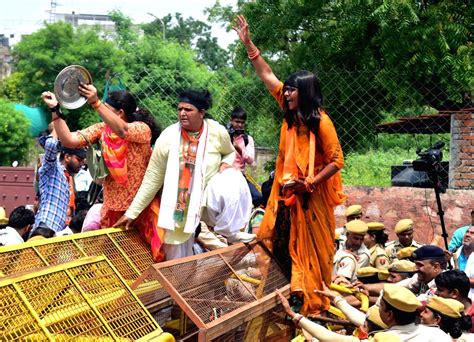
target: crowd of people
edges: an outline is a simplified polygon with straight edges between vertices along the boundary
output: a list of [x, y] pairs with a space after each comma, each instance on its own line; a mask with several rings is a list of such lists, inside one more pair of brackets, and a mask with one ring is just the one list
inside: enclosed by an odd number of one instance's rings
[[[0, 231], [0, 244], [7, 245], [26, 241], [36, 234], [45, 238], [115, 226], [128, 228], [133, 225], [150, 245], [155, 261], [171, 260], [207, 250], [224, 247], [231, 243], [252, 241], [256, 235], [242, 231], [248, 224], [253, 203], [259, 208], [263, 196], [245, 176], [246, 165], [253, 163], [255, 154], [253, 138], [245, 132], [247, 113], [239, 107], [231, 113], [228, 128], [216, 122], [206, 112], [212, 105], [211, 95], [208, 91], [187, 90], [180, 93], [178, 101], [178, 122], [161, 132], [153, 117], [143, 109], [138, 109], [135, 98], [126, 90], [110, 92], [104, 104], [99, 100], [95, 86], [82, 84], [79, 90], [101, 117], [102, 122], [76, 132], [70, 132], [54, 93], [44, 92], [41, 97], [51, 110], [52, 123], [47, 131], [39, 137], [38, 142], [44, 149], [37, 172], [37, 202], [33, 211], [20, 206], [11, 213], [6, 229]], [[101, 143], [101, 150], [107, 173], [106, 177], [93, 179], [86, 169], [86, 146]], [[94, 204], [90, 200], [90, 191], [96, 191], [97, 186], [102, 189]], [[22, 221], [15, 223], [19, 214]]]
[[[413, 239], [416, 222], [404, 218], [393, 227], [398, 239], [389, 242], [383, 222], [364, 222], [363, 208], [359, 205], [347, 206], [345, 226], [336, 229], [334, 208], [345, 201], [340, 172], [344, 165], [344, 158], [335, 128], [324, 108], [319, 79], [310, 71], [299, 71], [292, 74], [283, 82], [276, 76], [251, 39], [249, 27], [244, 17], [237, 16], [234, 27], [258, 76], [278, 103], [284, 115], [275, 169], [267, 191], [263, 195], [244, 171], [255, 159], [254, 139], [244, 130], [248, 114], [241, 108], [233, 109], [226, 127], [211, 118], [212, 96], [208, 91], [194, 89], [182, 91], [177, 99], [177, 122], [161, 131], [151, 114], [139, 108], [133, 95], [125, 90], [111, 91], [103, 103], [93, 85], [81, 84], [78, 90], [100, 117], [101, 122], [76, 132], [70, 131], [55, 95], [45, 91], [41, 98], [51, 110], [51, 126], [37, 141], [44, 149], [37, 171], [37, 202], [33, 210], [21, 206], [11, 212], [8, 219], [3, 215], [0, 244], [10, 245], [30, 240], [111, 227], [137, 228], [143, 239], [149, 244], [155, 262], [180, 258], [241, 242], [248, 243], [256, 238], [266, 245], [291, 280], [291, 295], [289, 300], [278, 293], [286, 313], [304, 333], [304, 338], [325, 341], [358, 341], [370, 338], [376, 341], [473, 341], [472, 329], [474, 288], [474, 223], [455, 232], [448, 251], [434, 245], [423, 245]], [[98, 143], [107, 174], [91, 177], [86, 168], [86, 148]], [[328, 329], [320, 320], [332, 307], [336, 307], [350, 323], [337, 333]], [[256, 235], [245, 231], [254, 208], [265, 212]], [[90, 188], [102, 188], [98, 197], [90, 202]], [[358, 292], [364, 294], [372, 306], [364, 309]], [[331, 287], [347, 290], [334, 292]]]

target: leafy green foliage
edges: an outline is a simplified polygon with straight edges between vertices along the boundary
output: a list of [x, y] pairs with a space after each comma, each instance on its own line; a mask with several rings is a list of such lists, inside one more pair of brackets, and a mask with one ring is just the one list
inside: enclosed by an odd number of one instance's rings
[[386, 187], [391, 185], [391, 165], [401, 165], [404, 160], [412, 160], [416, 158], [416, 154], [414, 149], [406, 150], [399, 148], [395, 148], [385, 151], [370, 149], [368, 151], [359, 153], [355, 152], [350, 153], [345, 156], [345, 165], [342, 171], [343, 183], [347, 185], [352, 185], [379, 186]]
[[29, 150], [32, 146], [32, 142], [29, 136], [29, 122], [20, 111], [15, 110], [14, 105], [6, 100], [0, 99], [0, 149], [3, 153], [0, 153], [0, 166], [11, 166], [12, 162], [16, 160], [21, 164], [27, 160]]
[[[230, 114], [234, 108], [238, 106], [243, 108], [247, 113], [247, 128], [258, 146], [269, 147], [276, 150], [278, 146], [282, 113], [276, 102], [268, 92], [262, 82], [256, 77], [254, 73], [242, 74], [233, 69], [227, 68], [220, 70], [214, 74], [212, 83], [218, 84], [225, 80], [227, 81], [221, 89], [216, 89], [215, 96], [215, 104], [213, 108], [213, 113], [220, 122], [225, 123], [230, 120]], [[265, 93], [265, 97], [260, 95]]]
[[[208, 24], [190, 17], [184, 19], [180, 13], [176, 13], [174, 17], [170, 14], [164, 17], [159, 20], [157, 19], [151, 23], [142, 25], [144, 33], [147, 35], [163, 37], [163, 29], [164, 31], [165, 39], [176, 42], [186, 48], [193, 48], [196, 54], [196, 59], [200, 62], [206, 65], [213, 71], [226, 66], [229, 58], [227, 51], [220, 47], [218, 43], [217, 38], [212, 36], [211, 28]], [[176, 24], [172, 25], [175, 20]]]
[[[434, 1], [379, 0], [373, 1], [315, 1], [259, 0], [255, 1], [239, 1], [237, 11], [222, 6], [217, 2], [208, 12], [211, 20], [227, 24], [238, 13], [243, 14], [248, 20], [254, 41], [271, 64], [275, 74], [282, 78], [298, 69], [306, 69], [317, 73], [321, 80], [327, 108], [335, 123], [346, 151], [370, 146], [375, 140], [375, 125], [386, 120], [385, 112], [397, 116], [408, 107], [414, 110], [405, 116], [412, 116], [425, 113], [419, 108], [438, 109], [453, 109], [468, 105], [474, 88], [474, 75], [472, 65], [472, 47], [474, 6], [468, 1], [456, 1], [452, 0]], [[236, 67], [242, 70], [251, 67], [241, 43], [237, 48]]]
[[[347, 1], [265, 0], [250, 1], [238, 0], [238, 12], [247, 16], [255, 42], [271, 65], [276, 75], [283, 80], [292, 72], [301, 69], [315, 71], [321, 80], [327, 112], [334, 121], [347, 156], [345, 180], [353, 184], [390, 184], [388, 163], [400, 163], [395, 157], [414, 155], [414, 147], [426, 148], [437, 139], [375, 134], [375, 124], [392, 121], [399, 117], [435, 113], [444, 108], [455, 108], [467, 104], [474, 88], [472, 62], [472, 20], [474, 8], [468, 1], [409, 1], [403, 0]], [[258, 146], [277, 148], [282, 115], [277, 105], [256, 75], [240, 43], [232, 44], [227, 51], [220, 48], [208, 25], [192, 18], [184, 18], [179, 14], [162, 17], [165, 30], [164, 40], [162, 23], [158, 20], [142, 26], [145, 35], [140, 36], [129, 18], [117, 11], [110, 13], [116, 25], [116, 32], [102, 32], [97, 29], [75, 29], [64, 23], [53, 24], [23, 39], [14, 49], [15, 73], [1, 84], [0, 92], [4, 97], [31, 105], [40, 103], [40, 92], [51, 89], [57, 73], [68, 64], [81, 64], [88, 68], [100, 93], [106, 83], [103, 76], [109, 69], [115, 79], [119, 77], [140, 101], [140, 105], [150, 110], [164, 127], [176, 121], [176, 94], [184, 88], [209, 89], [213, 95], [214, 105], [209, 113], [221, 123], [226, 123], [230, 112], [236, 106], [242, 106], [249, 114], [248, 127]], [[68, 122], [72, 129], [88, 126], [100, 119], [88, 106], [68, 113]], [[207, 11], [211, 20], [227, 27], [235, 15], [231, 7], [222, 7], [218, 3]], [[373, 168], [372, 174], [363, 168]], [[229, 55], [233, 65], [229, 68]]]
[[379, 186], [386, 187], [391, 185], [391, 165], [402, 165], [405, 160], [414, 160], [419, 158], [416, 153], [418, 149], [425, 150], [438, 141], [444, 141], [446, 144], [442, 150], [443, 154], [443, 160], [449, 160], [449, 134], [419, 135], [401, 135], [379, 134], [373, 146], [365, 151], [353, 151], [345, 155], [345, 165], [342, 171], [344, 184], [351, 185]]
[[[58, 73], [65, 67], [72, 64], [78, 64], [86, 67], [94, 77], [94, 84], [100, 90], [105, 86], [105, 80], [99, 76], [105, 74], [107, 70], [123, 71], [123, 60], [124, 53], [116, 48], [113, 43], [99, 37], [98, 32], [84, 29], [73, 30], [70, 24], [60, 23], [48, 24], [44, 28], [23, 38], [14, 48], [12, 54], [15, 61], [15, 68], [19, 91], [24, 94], [24, 103], [30, 105], [41, 105], [40, 94], [44, 91], [53, 89], [54, 81]], [[88, 109], [84, 107], [68, 113], [73, 130], [77, 129], [82, 113]]]
[[5, 98], [13, 102], [22, 102], [25, 97], [25, 93], [21, 89], [21, 83], [22, 75], [18, 72], [12, 74], [8, 77], [3, 80], [0, 84], [0, 94]]
[[[176, 122], [176, 115], [177, 93], [182, 90], [190, 88], [209, 89], [212, 94], [217, 85], [210, 82], [212, 76], [206, 67], [195, 60], [192, 51], [174, 42], [163, 41], [157, 36], [144, 36], [137, 47], [134, 55], [127, 60], [127, 73], [122, 74], [125, 83], [130, 85], [130, 89], [137, 98], [141, 100], [141, 104], [155, 115], [162, 126], [167, 126], [171, 123]], [[144, 64], [148, 66], [146, 69], [142, 68]]]
[[124, 49], [130, 49], [134, 46], [138, 39], [138, 34], [133, 30], [132, 25], [132, 20], [119, 11], [115, 10], [108, 13], [115, 25], [115, 32], [111, 33], [111, 38], [116, 42], [118, 47]]

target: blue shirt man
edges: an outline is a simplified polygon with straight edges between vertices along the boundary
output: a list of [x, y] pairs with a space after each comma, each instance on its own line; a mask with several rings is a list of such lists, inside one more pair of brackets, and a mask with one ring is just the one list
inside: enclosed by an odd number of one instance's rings
[[472, 210], [471, 213], [471, 224], [469, 225], [464, 226], [457, 229], [455, 231], [448, 246], [449, 252], [453, 252], [458, 248], [462, 246], [463, 238], [465, 234], [468, 230], [470, 227], [474, 225], [474, 210]]
[[[35, 217], [35, 222], [33, 226], [32, 232], [40, 226], [49, 228], [57, 232], [63, 230], [66, 226], [66, 219], [70, 198], [70, 192], [67, 174], [72, 175], [77, 172], [83, 164], [86, 154], [85, 149], [75, 149], [61, 148], [59, 141], [51, 135], [39, 137], [39, 144], [44, 147], [45, 152], [39, 172], [39, 189], [40, 203], [38, 211]], [[61, 152], [60, 161], [56, 156]]]

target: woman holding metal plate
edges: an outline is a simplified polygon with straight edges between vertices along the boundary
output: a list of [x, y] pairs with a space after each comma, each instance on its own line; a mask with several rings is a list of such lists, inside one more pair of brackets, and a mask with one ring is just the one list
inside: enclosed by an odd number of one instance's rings
[[[99, 100], [96, 89], [93, 85], [80, 82], [77, 90], [81, 96], [87, 99], [88, 104], [95, 109], [103, 121], [76, 132], [71, 132], [60, 111], [60, 105], [54, 93], [50, 92], [45, 92], [41, 95], [45, 103], [50, 107], [52, 114], [52, 120], [59, 139], [64, 146], [73, 148], [82, 147], [101, 142], [101, 148], [104, 161], [109, 173], [105, 178], [103, 184], [103, 192], [104, 200], [101, 212], [101, 228], [111, 227], [122, 216], [132, 201], [141, 183], [151, 155], [151, 146], [160, 134], [160, 129], [152, 115], [145, 111], [137, 109], [136, 99], [128, 91], [120, 90], [110, 92], [105, 102]], [[155, 261], [162, 260], [162, 255], [160, 250], [162, 237], [156, 226], [158, 209], [158, 201], [154, 200], [142, 213], [135, 223], [143, 238], [150, 244]]]

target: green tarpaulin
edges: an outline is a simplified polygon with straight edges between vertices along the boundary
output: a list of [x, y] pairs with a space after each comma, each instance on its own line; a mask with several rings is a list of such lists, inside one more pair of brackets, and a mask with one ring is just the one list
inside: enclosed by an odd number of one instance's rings
[[15, 109], [22, 112], [29, 121], [31, 122], [30, 131], [31, 136], [36, 137], [39, 133], [47, 128], [49, 122], [47, 119], [48, 115], [43, 108], [39, 107], [31, 107], [21, 104], [15, 104]]

